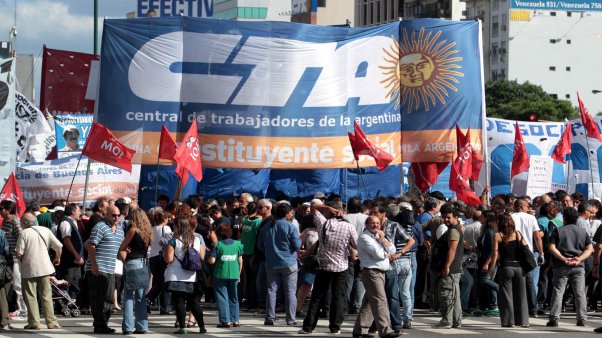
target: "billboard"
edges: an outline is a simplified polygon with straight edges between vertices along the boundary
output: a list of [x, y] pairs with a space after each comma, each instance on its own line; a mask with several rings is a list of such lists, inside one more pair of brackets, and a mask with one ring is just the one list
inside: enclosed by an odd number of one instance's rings
[[[356, 120], [373, 143], [392, 154], [396, 163], [400, 163], [402, 156], [422, 160], [437, 160], [451, 156], [455, 148], [454, 124], [475, 130], [473, 142], [479, 143], [482, 117], [482, 90], [478, 23], [441, 20], [419, 20], [391, 23], [368, 28], [326, 27], [280, 22], [245, 22], [180, 17], [131, 20], [105, 20], [98, 112], [98, 121], [112, 130], [117, 137], [141, 154], [135, 161], [145, 164], [156, 164], [160, 130], [163, 123], [181, 138], [194, 118], [198, 122], [203, 165], [210, 168], [289, 169], [343, 168], [355, 166], [347, 135]], [[374, 161], [362, 156], [360, 166], [372, 166]], [[403, 150], [401, 140], [412, 144]], [[400, 28], [405, 36], [400, 38]]]
[[213, 17], [213, 6], [214, 0], [137, 0], [137, 7], [136, 16], [140, 18], [147, 17], [147, 13], [152, 10], [155, 12], [156, 16], [161, 17], [181, 16], [198, 17]]
[[538, 0], [540, 1], [532, 0], [511, 0], [511, 8], [516, 9], [542, 10], [561, 11], [602, 11], [602, 0], [566, 0], [546, 1]]

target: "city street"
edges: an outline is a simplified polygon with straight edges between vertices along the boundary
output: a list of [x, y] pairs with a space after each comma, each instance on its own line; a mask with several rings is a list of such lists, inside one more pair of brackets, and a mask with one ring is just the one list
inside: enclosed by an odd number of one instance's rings
[[[542, 337], [547, 334], [552, 334], [560, 338], [569, 335], [573, 337], [589, 337], [593, 335], [593, 327], [602, 326], [602, 313], [590, 313], [590, 319], [585, 327], [576, 327], [574, 313], [567, 314], [562, 319], [558, 328], [546, 328], [547, 317], [531, 318], [531, 328], [500, 328], [499, 323], [499, 318], [491, 317], [474, 317], [464, 318], [462, 329], [438, 330], [431, 329], [430, 325], [438, 321], [437, 317], [422, 310], [418, 310], [412, 329], [403, 331], [408, 335], [419, 337], [435, 337], [442, 334], [449, 335], [486, 335], [490, 338], [503, 337], [517, 337], [527, 335], [533, 337]], [[300, 327], [285, 326], [283, 320], [277, 321], [275, 326], [263, 326], [263, 315], [241, 311], [241, 327], [229, 329], [216, 328], [217, 320], [215, 309], [207, 309], [205, 313], [206, 328], [209, 332], [203, 336], [210, 337], [303, 337], [297, 333]], [[27, 322], [13, 322], [14, 329], [10, 331], [0, 331], [0, 337], [76, 337], [99, 337], [121, 335], [121, 313], [115, 313], [111, 319], [111, 327], [117, 330], [114, 335], [98, 335], [92, 333], [92, 317], [84, 315], [78, 318], [66, 317], [58, 317], [63, 329], [57, 330], [26, 331], [22, 329]], [[175, 316], [163, 316], [152, 314], [150, 318], [150, 331], [143, 337], [154, 337], [177, 336], [173, 334]], [[333, 336], [329, 332], [326, 319], [321, 319], [312, 337], [324, 337]], [[350, 315], [345, 322], [340, 337], [351, 337], [355, 316]], [[198, 328], [188, 330], [188, 334], [198, 334]], [[279, 313], [280, 318], [285, 314]]]

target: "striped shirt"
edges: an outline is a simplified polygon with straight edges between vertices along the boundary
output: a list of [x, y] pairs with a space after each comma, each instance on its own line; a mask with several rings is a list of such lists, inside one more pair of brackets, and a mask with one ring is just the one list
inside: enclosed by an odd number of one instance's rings
[[13, 216], [9, 219], [5, 219], [2, 224], [2, 228], [5, 233], [7, 241], [9, 245], [9, 249], [10, 253], [14, 256], [15, 254], [15, 250], [17, 241], [22, 231], [19, 218]]
[[[95, 225], [92, 230], [89, 238], [90, 244], [95, 245], [96, 247], [96, 263], [100, 272], [109, 274], [113, 274], [115, 270], [115, 265], [119, 248], [124, 239], [124, 233], [121, 227], [117, 226], [115, 233], [111, 230], [113, 229], [103, 221]], [[88, 259], [85, 266], [85, 271], [90, 271], [92, 270], [90, 258]]]

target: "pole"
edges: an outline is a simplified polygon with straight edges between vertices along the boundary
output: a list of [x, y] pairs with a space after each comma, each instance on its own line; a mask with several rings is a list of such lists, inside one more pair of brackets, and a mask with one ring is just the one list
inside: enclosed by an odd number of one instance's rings
[[159, 155], [157, 158], [156, 170], [155, 189], [155, 203], [157, 202], [158, 194], [158, 189], [159, 171]]
[[357, 184], [358, 194], [361, 200], [361, 192], [360, 187], [361, 187], [360, 183], [360, 179], [361, 171], [359, 167], [359, 160], [356, 160], [357, 167], [358, 171], [357, 176]]
[[[79, 166], [82, 156], [81, 152], [80, 155], [78, 159], [72, 180], [70, 186], [68, 193], [67, 199], [67, 203], [69, 203], [70, 194], [72, 189], [72, 186], [74, 182], [75, 177], [77, 174], [77, 170]], [[86, 180], [88, 177], [88, 172], [86, 172]], [[84, 194], [85, 196], [85, 191], [87, 190], [84, 190]], [[84, 202], [84, 208], [85, 206], [85, 200]], [[88, 162], [89, 164], [89, 161]], [[88, 168], [89, 170], [89, 167]]]
[[[358, 178], [358, 182], [360, 177], [363, 184], [365, 193], [367, 198], [371, 198], [367, 190], [364, 178], [363, 179], [363, 175], [359, 166], [359, 159], [356, 163], [358, 171], [359, 176]], [[359, 182], [358, 184], [358, 191], [359, 189]]]
[[[94, 43], [93, 48], [94, 55], [98, 55], [98, 0], [94, 0], [94, 15], [93, 22], [94, 26], [93, 33], [94, 34], [93, 39]], [[83, 199], [82, 214], [86, 212], [87, 193], [87, 189], [89, 182], [89, 174], [92, 160], [88, 158], [84, 187], [84, 194]], [[95, 112], [98, 106], [98, 102], [96, 102], [96, 106]], [[96, 113], [95, 118], [96, 120]], [[80, 157], [81, 160], [81, 154]]]
[[[588, 159], [590, 171], [590, 180], [592, 192], [593, 192], [593, 183], [594, 185], [593, 176], [593, 172], [591, 158], [591, 153], [587, 133], [587, 130], [585, 134], [587, 149], [588, 155]], [[568, 185], [567, 188], [568, 190]], [[589, 189], [588, 190], [589, 192]]]
[[95, 55], [98, 55], [98, 0], [94, 0], [94, 31], [93, 29], [94, 39], [93, 38], [94, 43], [93, 50]]

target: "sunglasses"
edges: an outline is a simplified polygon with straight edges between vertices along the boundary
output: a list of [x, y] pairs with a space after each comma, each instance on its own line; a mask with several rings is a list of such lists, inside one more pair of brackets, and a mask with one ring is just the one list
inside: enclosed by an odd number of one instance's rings
[[122, 215], [118, 214], [111, 214], [112, 217], [119, 217]]

